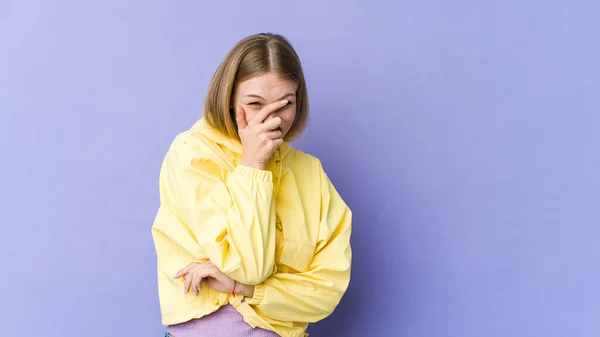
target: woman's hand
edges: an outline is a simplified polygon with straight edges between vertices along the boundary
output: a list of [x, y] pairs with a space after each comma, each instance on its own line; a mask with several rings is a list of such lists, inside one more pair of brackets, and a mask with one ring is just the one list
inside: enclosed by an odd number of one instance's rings
[[174, 277], [176, 279], [183, 277], [185, 281], [184, 293], [188, 294], [190, 287], [197, 296], [203, 282], [210, 287], [218, 291], [224, 292], [228, 292], [232, 291], [235, 284], [235, 281], [223, 273], [209, 261], [201, 263], [192, 263], [180, 270]]
[[243, 152], [241, 162], [243, 165], [263, 170], [267, 163], [275, 151], [284, 143], [283, 138], [283, 134], [280, 128], [282, 121], [280, 117], [276, 117], [269, 120], [265, 121], [270, 114], [287, 105], [288, 100], [282, 100], [268, 105], [261, 109], [251, 121], [247, 122], [245, 111], [242, 106], [237, 106], [236, 117], [238, 131], [243, 147]]
[[192, 263], [179, 271], [174, 277], [176, 279], [183, 277], [185, 281], [184, 292], [186, 295], [191, 288], [196, 296], [197, 296], [202, 285], [204, 284], [217, 291], [227, 293], [233, 292], [235, 286], [236, 293], [248, 297], [252, 297], [254, 292], [254, 287], [238, 283], [222, 272], [209, 261], [201, 263]]

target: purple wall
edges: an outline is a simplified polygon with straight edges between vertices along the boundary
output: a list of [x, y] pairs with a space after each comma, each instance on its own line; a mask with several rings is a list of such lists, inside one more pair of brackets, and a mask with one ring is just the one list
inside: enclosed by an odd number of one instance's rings
[[598, 41], [600, 9], [597, 1], [472, 1], [410, 0], [375, 6], [372, 1], [303, 1], [288, 5], [274, 1], [150, 1], [0, 0], [0, 254], [4, 277], [0, 281], [0, 322], [5, 336], [161, 336], [156, 288], [155, 259], [150, 229], [158, 203], [158, 168], [171, 139], [197, 118], [210, 77], [232, 44], [247, 35], [265, 30], [288, 35], [304, 62], [311, 97], [312, 119], [309, 130], [296, 146], [321, 157], [328, 173], [354, 211], [354, 272], [350, 290], [335, 315], [313, 327], [311, 336], [502, 337], [600, 337], [600, 116], [600, 45]]

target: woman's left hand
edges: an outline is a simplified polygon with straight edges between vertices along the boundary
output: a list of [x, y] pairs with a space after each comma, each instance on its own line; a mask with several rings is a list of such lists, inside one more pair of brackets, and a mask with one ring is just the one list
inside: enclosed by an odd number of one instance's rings
[[221, 271], [210, 261], [205, 261], [207, 262], [199, 263], [195, 262], [190, 264], [179, 271], [174, 277], [176, 279], [184, 277], [185, 282], [184, 293], [187, 294], [191, 288], [196, 296], [198, 294], [203, 282], [211, 288], [220, 292], [231, 293], [236, 285], [235, 281]]

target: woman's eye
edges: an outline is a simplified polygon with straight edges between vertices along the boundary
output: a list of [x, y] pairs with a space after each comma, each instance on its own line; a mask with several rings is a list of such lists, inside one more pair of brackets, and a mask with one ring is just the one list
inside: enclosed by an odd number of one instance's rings
[[250, 102], [252, 103], [248, 103], [247, 105], [254, 106], [258, 106], [262, 105], [258, 102]]

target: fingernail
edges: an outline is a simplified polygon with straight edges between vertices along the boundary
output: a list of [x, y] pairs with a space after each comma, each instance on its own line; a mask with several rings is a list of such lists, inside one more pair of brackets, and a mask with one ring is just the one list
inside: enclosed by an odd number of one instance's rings
[[283, 100], [279, 102], [283, 105], [286, 105], [288, 102], [288, 100]]

